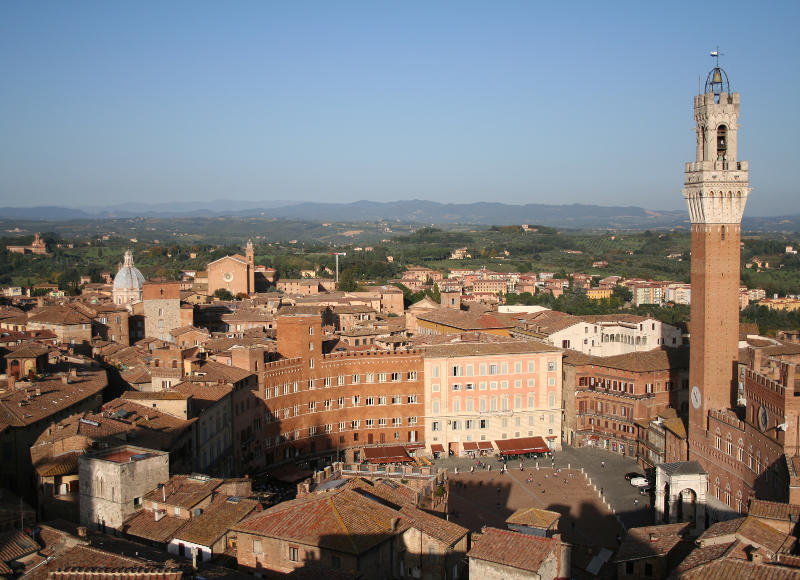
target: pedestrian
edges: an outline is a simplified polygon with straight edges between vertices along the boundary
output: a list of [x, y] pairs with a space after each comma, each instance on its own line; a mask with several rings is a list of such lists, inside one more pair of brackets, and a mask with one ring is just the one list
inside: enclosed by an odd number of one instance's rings
[[521, 460], [519, 465], [520, 471], [523, 471], [523, 463]]
[[604, 470], [605, 465], [605, 461], [601, 461], [601, 468], [603, 468]]
[[638, 498], [634, 499], [634, 505], [637, 506], [638, 504]]
[[474, 466], [475, 465], [471, 466], [470, 471], [472, 473], [474, 473]]
[[600, 495], [603, 496], [604, 494], [604, 489], [602, 486], [600, 490]]

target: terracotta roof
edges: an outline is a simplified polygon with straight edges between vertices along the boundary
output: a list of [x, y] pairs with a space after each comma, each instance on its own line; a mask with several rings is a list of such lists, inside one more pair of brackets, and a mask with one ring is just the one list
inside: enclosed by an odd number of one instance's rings
[[[0, 394], [0, 425], [21, 427], [30, 424], [64, 411], [77, 404], [101, 392], [107, 385], [107, 376], [104, 370], [80, 371], [78, 376], [72, 379], [70, 383], [64, 383], [61, 376], [51, 375], [31, 383], [17, 383], [17, 388]], [[34, 394], [38, 387], [40, 395]]]
[[784, 546], [787, 534], [783, 533], [753, 517], [749, 516], [716, 523], [709, 527], [697, 541], [703, 546], [707, 540], [729, 537], [731, 541], [736, 540], [745, 541], [765, 548], [774, 554], [780, 552]]
[[175, 534], [175, 538], [204, 546], [212, 546], [218, 539], [224, 535], [236, 524], [260, 506], [257, 501], [243, 498], [231, 498], [224, 496], [220, 496], [200, 515], [195, 517]]
[[53, 457], [47, 458], [46, 460], [38, 462], [34, 465], [36, 471], [40, 477], [50, 477], [54, 476], [74, 473], [78, 473], [78, 459], [82, 453], [80, 452], [69, 452]]
[[561, 516], [560, 513], [543, 509], [530, 507], [517, 510], [504, 521], [508, 524], [514, 524], [531, 527], [544, 528], [549, 528], [559, 520]]
[[187, 394], [173, 390], [165, 390], [163, 391], [155, 391], [151, 392], [145, 391], [129, 391], [123, 392], [121, 396], [123, 399], [134, 400], [185, 400], [189, 398]]
[[194, 331], [202, 334], [209, 335], [208, 331], [204, 328], [197, 328], [192, 325], [186, 325], [172, 330], [171, 329], [170, 333], [173, 337], [177, 337], [184, 334]]
[[675, 575], [712, 561], [722, 557], [728, 552], [734, 542], [714, 544], [706, 546], [697, 546], [682, 560], [674, 570]]
[[517, 354], [539, 353], [544, 352], [560, 353], [560, 349], [551, 345], [532, 341], [510, 341], [506, 342], [464, 342], [424, 347], [424, 356], [429, 358], [436, 357], [460, 357]]
[[470, 558], [491, 562], [528, 571], [538, 571], [544, 560], [552, 556], [559, 557], [560, 541], [550, 538], [545, 538], [509, 531], [486, 527], [478, 538], [474, 540], [473, 546], [467, 555]]
[[[284, 502], [261, 513], [252, 515], [233, 528], [237, 531], [286, 540], [352, 554], [360, 554], [408, 529], [408, 523], [399, 512], [349, 489], [341, 489], [331, 493], [311, 495], [301, 499]], [[398, 517], [396, 530], [392, 530], [392, 521]]]
[[405, 505], [401, 507], [400, 511], [408, 520], [410, 526], [419, 530], [444, 544], [445, 546], [452, 547], [468, 534], [469, 530], [459, 525], [436, 516], [410, 505]]
[[684, 541], [689, 527], [688, 523], [671, 524], [648, 526], [630, 529], [623, 540], [615, 558], [615, 562], [622, 562], [657, 556], [663, 556], [669, 553], [680, 543]]
[[795, 523], [800, 521], [800, 505], [767, 501], [766, 500], [752, 499], [749, 506], [748, 515], [761, 518], [778, 520]]
[[183, 571], [142, 566], [130, 568], [115, 568], [71, 566], [57, 570], [48, 573], [47, 580], [181, 580]]
[[746, 578], [750, 580], [795, 580], [800, 579], [800, 569], [786, 567], [773, 564], [761, 563], [756, 563], [744, 560], [732, 558], [722, 558], [705, 563], [689, 570], [683, 571], [674, 577], [684, 580], [730, 580], [736, 578]]
[[689, 349], [684, 347], [664, 348], [605, 357], [583, 355], [570, 350], [564, 360], [565, 364], [584, 365], [591, 365], [635, 372], [648, 372], [658, 370], [666, 370], [684, 368], [689, 368]]
[[443, 325], [462, 330], [475, 330], [506, 329], [514, 326], [513, 316], [508, 314], [503, 314], [491, 312], [478, 313], [474, 313], [466, 311], [459, 311], [452, 309], [437, 309], [418, 314], [416, 319]]
[[[102, 549], [94, 545], [79, 544], [58, 554], [50, 561], [26, 574], [26, 580], [47, 580], [50, 573], [60, 570], [81, 568], [85, 570], [116, 570], [128, 568], [149, 568], [154, 571], [164, 570], [165, 568], [143, 558], [123, 555], [117, 551]], [[92, 538], [93, 544], [104, 537], [101, 533]], [[143, 546], [135, 551], [149, 552], [153, 550]], [[119, 539], [109, 538], [110, 543], [120, 543]], [[145, 580], [145, 576], [138, 576], [136, 580]], [[181, 572], [173, 566], [171, 571]], [[168, 580], [179, 580], [175, 577]], [[90, 576], [95, 579], [98, 576]], [[86, 580], [91, 578], [87, 575]]]
[[223, 483], [222, 479], [215, 478], [201, 479], [185, 475], [173, 475], [163, 488], [158, 488], [147, 493], [143, 499], [152, 502], [164, 503], [170, 506], [177, 506], [187, 509], [191, 509], [208, 496]]
[[122, 530], [127, 535], [159, 543], [168, 543], [182, 527], [188, 524], [190, 520], [180, 518], [168, 513], [156, 521], [155, 512], [148, 510], [140, 510], [130, 517], [123, 523]]
[[9, 353], [5, 355], [5, 359], [18, 358], [35, 358], [46, 354], [50, 352], [51, 348], [40, 343], [34, 342], [27, 342], [15, 347], [11, 348]]
[[33, 322], [46, 324], [63, 325], [91, 324], [91, 318], [85, 314], [80, 312], [76, 309], [68, 306], [57, 305], [43, 308], [35, 311], [28, 316], [28, 322]]
[[184, 381], [201, 382], [210, 382], [217, 383], [221, 381], [226, 382], [235, 383], [245, 379], [254, 374], [250, 371], [208, 360], [192, 361], [191, 371], [188, 375], [184, 377]]
[[193, 407], [197, 410], [208, 408], [216, 403], [228, 395], [233, 391], [233, 387], [229, 384], [215, 384], [205, 385], [198, 383], [186, 382], [182, 382], [172, 387], [176, 393], [188, 397], [192, 397], [193, 403]]
[[36, 552], [39, 550], [39, 546], [35, 540], [28, 535], [21, 531], [13, 531], [0, 535], [0, 562], [7, 563]]

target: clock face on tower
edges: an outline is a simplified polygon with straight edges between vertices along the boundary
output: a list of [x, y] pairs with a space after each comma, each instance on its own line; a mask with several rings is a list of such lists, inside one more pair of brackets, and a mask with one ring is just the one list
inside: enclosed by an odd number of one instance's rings
[[234, 276], [233, 272], [226, 272], [223, 274], [223, 278], [225, 282], [230, 282], [233, 280]]
[[768, 422], [768, 412], [765, 406], [762, 405], [759, 409], [757, 418], [759, 427], [762, 432], [767, 430]]
[[691, 403], [695, 409], [699, 409], [701, 402], [701, 393], [697, 385], [694, 385], [691, 391]]

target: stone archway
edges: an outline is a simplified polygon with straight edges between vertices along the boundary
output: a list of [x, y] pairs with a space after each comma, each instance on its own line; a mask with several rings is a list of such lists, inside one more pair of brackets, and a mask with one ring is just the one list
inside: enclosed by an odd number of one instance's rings
[[656, 464], [656, 498], [655, 502], [656, 514], [656, 522], [675, 523], [686, 521], [692, 522], [695, 531], [699, 533], [705, 529], [706, 493], [708, 485], [708, 474], [698, 462], [694, 461]]

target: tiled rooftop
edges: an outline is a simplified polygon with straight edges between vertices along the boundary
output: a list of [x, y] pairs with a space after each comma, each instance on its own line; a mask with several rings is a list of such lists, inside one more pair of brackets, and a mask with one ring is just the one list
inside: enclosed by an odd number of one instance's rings
[[556, 539], [539, 537], [515, 532], [486, 527], [478, 538], [474, 539], [472, 548], [467, 555], [468, 557], [533, 572], [538, 571], [543, 561], [553, 555], [558, 559], [560, 548], [560, 541]]

